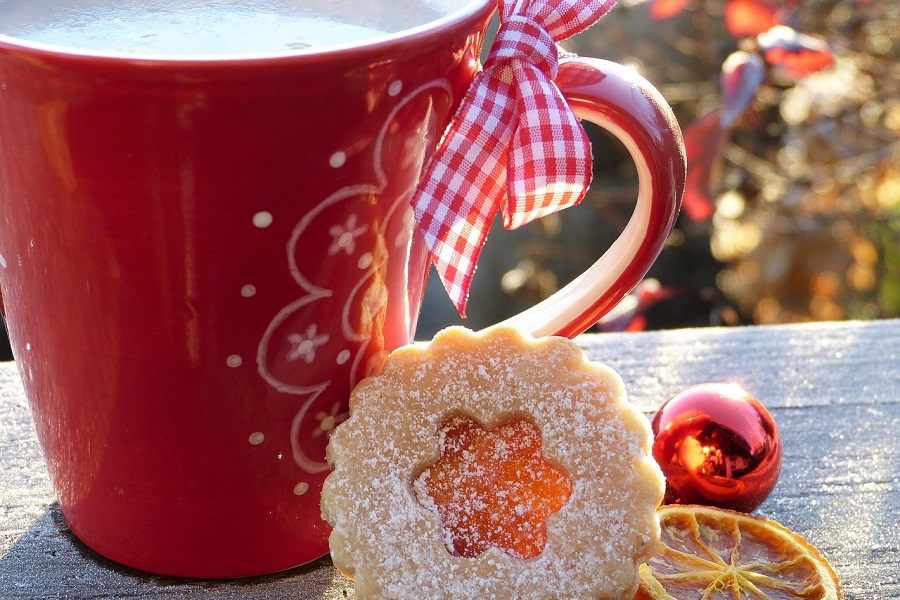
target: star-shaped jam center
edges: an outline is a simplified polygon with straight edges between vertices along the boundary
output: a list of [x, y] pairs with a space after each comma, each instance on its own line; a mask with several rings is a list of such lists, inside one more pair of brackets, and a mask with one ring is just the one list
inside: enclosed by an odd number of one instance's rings
[[492, 430], [486, 430], [477, 422], [467, 416], [456, 416], [447, 421], [441, 429], [441, 455], [438, 461], [428, 467], [416, 478], [414, 486], [419, 503], [440, 515], [446, 548], [454, 555], [473, 559], [494, 546], [511, 555], [525, 559], [540, 555], [546, 543], [546, 518], [565, 505], [572, 493], [572, 483], [565, 472], [546, 461], [541, 452], [541, 432], [535, 424], [523, 419], [509, 421]]

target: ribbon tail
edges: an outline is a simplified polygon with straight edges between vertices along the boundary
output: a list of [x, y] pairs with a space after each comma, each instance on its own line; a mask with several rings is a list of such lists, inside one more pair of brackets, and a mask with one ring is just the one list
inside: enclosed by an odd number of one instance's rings
[[[433, 239], [433, 245], [429, 245], [434, 266], [448, 295], [461, 317], [465, 318], [469, 292], [480, 255], [485, 244], [493, 217], [499, 210], [499, 203], [484, 202], [479, 208], [478, 214], [468, 219], [458, 218], [452, 226], [453, 233], [446, 241], [442, 239]], [[492, 211], [493, 215], [488, 217], [487, 213]], [[483, 210], [490, 207], [489, 211]]]
[[505, 165], [508, 145], [515, 119], [513, 103], [504, 100], [504, 83], [483, 71], [483, 77], [473, 85], [453, 119], [446, 135], [425, 170], [420, 186], [412, 200], [415, 215], [436, 269], [447, 292], [461, 316], [465, 316], [468, 293], [479, 256], [494, 218], [499, 211], [506, 184]]
[[507, 200], [503, 210], [505, 228], [514, 229], [542, 217], [580, 203], [587, 193], [592, 177], [592, 155], [590, 142], [583, 128], [555, 83], [545, 74], [528, 63], [519, 63], [517, 67], [520, 84], [516, 89], [519, 120], [511, 145], [508, 162]]

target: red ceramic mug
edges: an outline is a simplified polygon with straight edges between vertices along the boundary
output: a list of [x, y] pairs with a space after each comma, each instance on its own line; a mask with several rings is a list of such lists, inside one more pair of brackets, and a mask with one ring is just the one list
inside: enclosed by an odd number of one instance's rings
[[[429, 262], [408, 202], [423, 166], [476, 70], [485, 28], [494, 7], [490, 0], [457, 0], [447, 14], [419, 27], [339, 46], [245, 55], [163, 56], [75, 50], [0, 36], [0, 286], [12, 344], [63, 515], [72, 532], [96, 551], [122, 564], [157, 573], [196, 577], [238, 577], [284, 570], [327, 553], [328, 530], [318, 511], [327, 435], [346, 415], [350, 387], [379, 366], [387, 352], [412, 340]], [[669, 109], [647, 82], [616, 64], [586, 59], [567, 59], [560, 68], [565, 93], [578, 115], [611, 129], [629, 148], [639, 169], [640, 194], [634, 216], [620, 239], [586, 274], [548, 301], [511, 321], [535, 333], [575, 335], [588, 327], [636, 284], [654, 261], [676, 217], [686, 169], [680, 133]]]

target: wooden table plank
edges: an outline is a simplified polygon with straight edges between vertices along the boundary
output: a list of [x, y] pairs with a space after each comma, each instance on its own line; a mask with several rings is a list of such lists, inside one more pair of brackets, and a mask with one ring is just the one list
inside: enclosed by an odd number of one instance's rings
[[[583, 336], [578, 340], [591, 358], [611, 364], [624, 378], [631, 400], [649, 414], [667, 397], [689, 385], [706, 381], [739, 381], [755, 393], [772, 412], [782, 432], [785, 450], [784, 467], [777, 488], [759, 511], [807, 537], [827, 556], [844, 580], [848, 600], [900, 599], [900, 321], [735, 328]], [[238, 581], [190, 581], [151, 576], [112, 564], [83, 546], [66, 529], [51, 491], [17, 373], [12, 363], [0, 363], [0, 599], [40, 598], [225, 599], [352, 599], [352, 588], [325, 560], [281, 574]]]

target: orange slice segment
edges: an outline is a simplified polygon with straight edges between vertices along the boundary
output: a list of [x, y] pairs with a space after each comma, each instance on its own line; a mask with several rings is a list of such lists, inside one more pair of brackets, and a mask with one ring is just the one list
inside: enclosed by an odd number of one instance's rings
[[670, 505], [659, 508], [661, 527], [661, 543], [657, 552], [641, 569], [641, 584], [635, 600], [838, 600], [844, 598], [839, 578], [825, 558], [801, 536], [771, 520], [717, 508], [689, 505]]
[[484, 430], [479, 423], [466, 416], [457, 416], [445, 423], [441, 430], [441, 458], [418, 477], [414, 486], [420, 503], [437, 511], [440, 517], [448, 550], [456, 556], [475, 558], [493, 546], [521, 558], [532, 558], [540, 554], [546, 543], [546, 520], [548, 515], [561, 509], [570, 498], [572, 487], [571, 481], [563, 471], [547, 462], [541, 454], [541, 433], [536, 425], [526, 420], [509, 421], [492, 430]]

